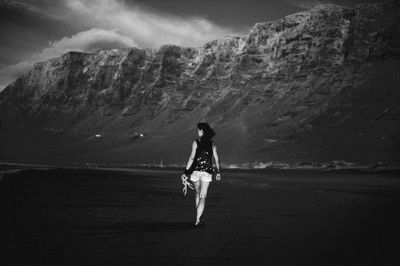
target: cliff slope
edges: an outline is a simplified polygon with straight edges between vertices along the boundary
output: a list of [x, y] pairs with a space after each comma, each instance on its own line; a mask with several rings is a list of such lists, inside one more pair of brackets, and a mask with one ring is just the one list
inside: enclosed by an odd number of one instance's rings
[[[217, 131], [216, 140], [224, 163], [265, 161], [310, 162], [340, 159], [362, 163], [394, 162], [399, 160], [399, 148], [400, 82], [400, 5], [395, 0], [381, 4], [359, 5], [353, 9], [332, 5], [323, 5], [308, 11], [294, 14], [273, 22], [257, 23], [246, 36], [221, 38], [197, 48], [188, 48], [166, 45], [157, 50], [135, 48], [103, 51], [93, 54], [70, 52], [60, 57], [36, 64], [32, 70], [8, 86], [0, 95], [0, 117], [2, 124], [3, 153], [13, 150], [15, 158], [25, 157], [29, 160], [80, 161], [119, 163], [171, 163], [184, 164], [190, 152], [191, 143], [196, 133], [196, 122], [208, 121]], [[32, 132], [45, 137], [33, 137]], [[38, 148], [43, 151], [38, 158]]]

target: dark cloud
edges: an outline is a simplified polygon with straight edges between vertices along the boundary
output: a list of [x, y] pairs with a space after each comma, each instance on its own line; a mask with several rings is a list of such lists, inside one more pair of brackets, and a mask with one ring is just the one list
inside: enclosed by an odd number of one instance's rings
[[379, 2], [383, 2], [385, 0], [282, 0], [289, 4], [293, 6], [295, 6], [302, 9], [309, 9], [322, 4], [335, 4], [343, 6], [352, 7], [358, 4], [369, 3]]
[[246, 30], [257, 22], [266, 21], [271, 21], [279, 19], [287, 15], [299, 11], [301, 9], [282, 0], [216, 0], [204, 0], [200, 1], [194, 0], [126, 0], [127, 4], [138, 5], [146, 8], [150, 8], [156, 12], [160, 11], [181, 16], [188, 16], [192, 15], [204, 17], [220, 25], [231, 27], [240, 30]]
[[[55, 41], [85, 29], [83, 28], [75, 27], [56, 16], [56, 12], [51, 13], [54, 15], [46, 15], [47, 11], [39, 7], [35, 7], [28, 2], [22, 3], [15, 1], [0, 1], [0, 65], [10, 61], [14, 64], [28, 59], [32, 54], [40, 52], [43, 48], [47, 47], [49, 42]], [[41, 3], [46, 1], [40, 1]]]

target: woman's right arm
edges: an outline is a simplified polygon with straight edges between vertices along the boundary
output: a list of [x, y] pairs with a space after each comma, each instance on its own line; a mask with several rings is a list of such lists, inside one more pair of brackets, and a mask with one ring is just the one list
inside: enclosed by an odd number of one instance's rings
[[188, 161], [186, 168], [186, 170], [189, 170], [192, 165], [192, 164], [194, 160], [195, 155], [197, 147], [197, 145], [196, 141], [193, 141], [191, 154]]

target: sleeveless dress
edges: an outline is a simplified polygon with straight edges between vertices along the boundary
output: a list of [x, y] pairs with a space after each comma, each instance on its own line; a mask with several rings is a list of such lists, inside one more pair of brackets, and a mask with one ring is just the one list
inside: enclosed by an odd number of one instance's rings
[[198, 181], [199, 179], [203, 181], [211, 182], [213, 170], [212, 163], [212, 156], [213, 152], [212, 150], [213, 142], [211, 141], [207, 141], [207, 142], [196, 139], [197, 147], [195, 156], [192, 167], [191, 168], [193, 171], [191, 176], [191, 180], [194, 181]]

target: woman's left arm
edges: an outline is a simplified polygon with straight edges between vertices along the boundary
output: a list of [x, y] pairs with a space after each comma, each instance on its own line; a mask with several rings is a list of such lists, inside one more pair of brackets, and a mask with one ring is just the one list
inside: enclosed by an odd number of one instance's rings
[[220, 170], [220, 164], [218, 155], [217, 151], [217, 147], [214, 143], [213, 146], [213, 155], [215, 160], [217, 171], [216, 180], [220, 180], [221, 179]]

